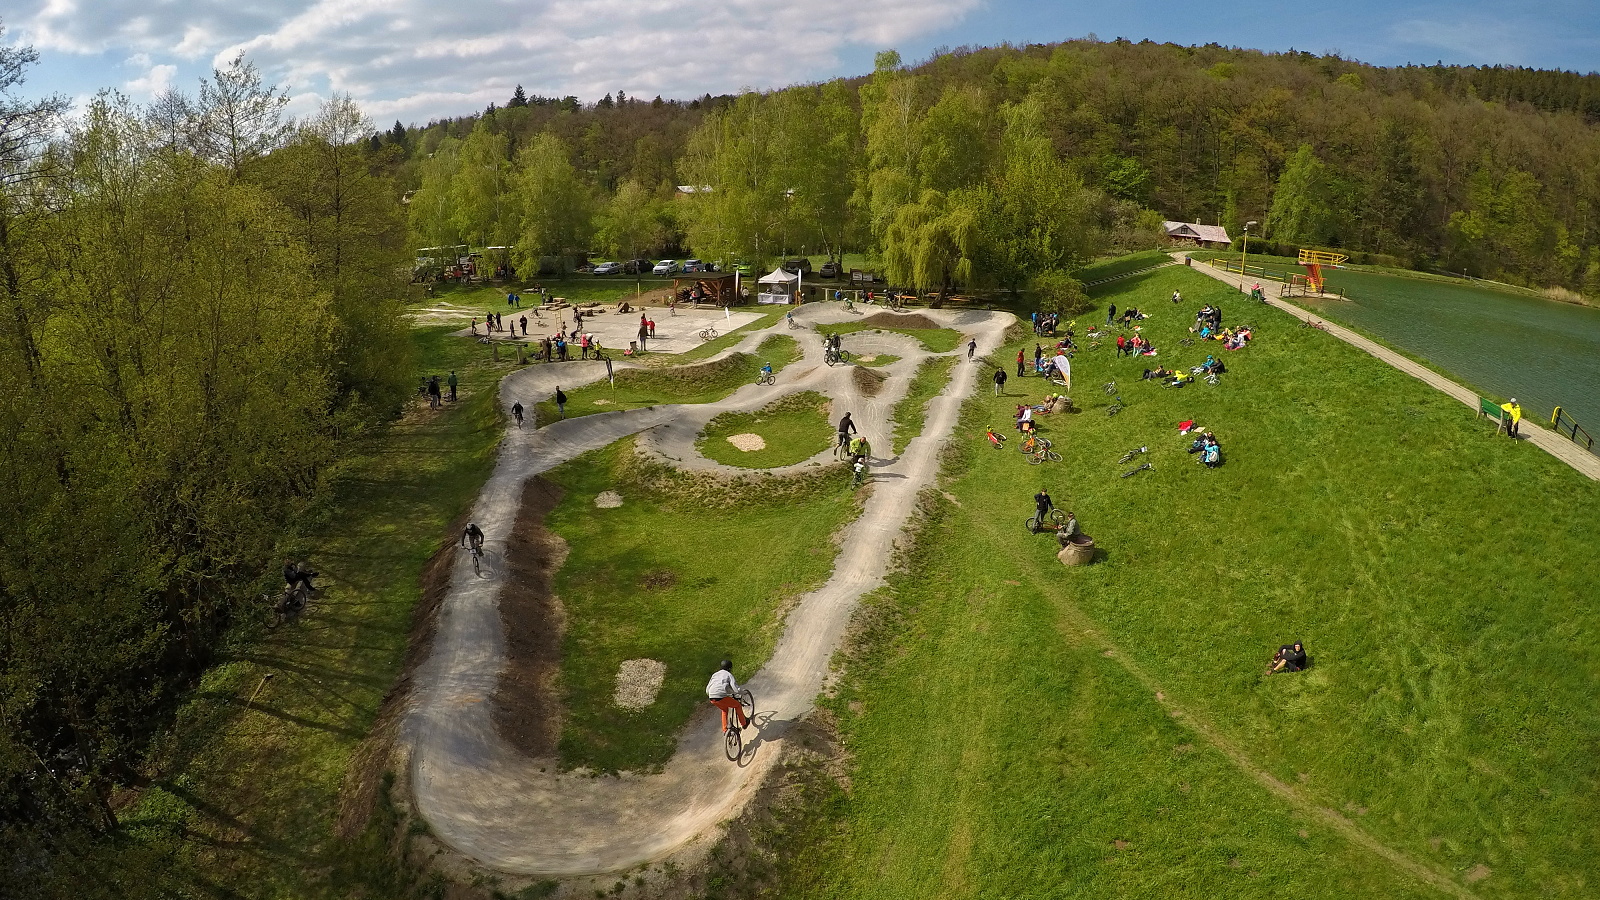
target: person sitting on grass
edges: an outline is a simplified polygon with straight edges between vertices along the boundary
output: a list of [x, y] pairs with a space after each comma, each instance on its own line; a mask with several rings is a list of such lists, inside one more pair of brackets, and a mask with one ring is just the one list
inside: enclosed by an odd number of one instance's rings
[[1206, 439], [1206, 444], [1201, 453], [1201, 462], [1208, 468], [1218, 468], [1221, 464], [1220, 445], [1215, 438], [1208, 435]]
[[1271, 674], [1282, 671], [1293, 672], [1302, 672], [1307, 666], [1308, 658], [1302, 643], [1297, 641], [1290, 645], [1281, 646], [1275, 655], [1267, 673]]

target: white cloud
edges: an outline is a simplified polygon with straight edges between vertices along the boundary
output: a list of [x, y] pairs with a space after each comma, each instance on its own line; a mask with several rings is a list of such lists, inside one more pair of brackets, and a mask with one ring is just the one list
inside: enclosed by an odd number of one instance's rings
[[147, 71], [125, 84], [133, 92], [174, 76], [170, 64], [209, 60], [220, 66], [242, 49], [266, 75], [306, 99], [346, 91], [376, 118], [416, 120], [474, 112], [490, 102], [503, 104], [519, 82], [530, 94], [575, 95], [587, 101], [620, 89], [637, 96], [688, 97], [813, 80], [837, 69], [843, 53], [859, 48], [881, 48], [951, 28], [983, 0], [801, 0], [779, 5], [767, 0], [483, 0], [450, 4], [429, 0], [291, 0], [150, 2], [143, 0], [39, 0], [35, 12], [7, 16], [21, 38], [44, 50], [86, 56], [112, 51]]
[[150, 66], [145, 75], [125, 82], [124, 89], [130, 96], [142, 100], [150, 99], [170, 88], [177, 72], [177, 66], [169, 64]]

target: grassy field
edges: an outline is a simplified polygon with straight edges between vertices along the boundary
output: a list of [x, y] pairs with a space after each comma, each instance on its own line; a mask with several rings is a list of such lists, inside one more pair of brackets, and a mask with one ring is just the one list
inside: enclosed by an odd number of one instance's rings
[[955, 349], [961, 338], [960, 333], [952, 329], [941, 328], [931, 329], [889, 328], [857, 322], [823, 326], [817, 330], [824, 336], [835, 333], [843, 335], [867, 331], [892, 332], [909, 336], [919, 341], [927, 351], [937, 353], [942, 353]]
[[[1043, 419], [1064, 461], [1042, 468], [981, 444], [982, 426], [1009, 413], [1017, 396], [1041, 394], [1030, 378], [1011, 380], [1007, 398], [980, 392], [967, 408], [948, 476], [907, 567], [864, 615], [869, 627], [829, 708], [851, 755], [850, 791], [822, 790], [781, 823], [785, 897], [1435, 897], [1417, 870], [1484, 897], [1586, 897], [1600, 878], [1594, 823], [1600, 820], [1600, 715], [1591, 698], [1600, 652], [1584, 637], [1600, 623], [1591, 601], [1600, 562], [1600, 488], [1535, 449], [1494, 438], [1463, 406], [1320, 332], [1305, 330], [1194, 272], [1171, 267], [1099, 299], [1158, 311], [1145, 330], [1172, 349], [1200, 303], [1221, 303], [1227, 322], [1254, 319], [1259, 337], [1248, 350], [1230, 354], [1222, 385], [1166, 390], [1137, 378], [1139, 362], [1097, 352], [1074, 360], [1081, 384], [1117, 379], [1129, 408], [1108, 418], [1099, 392], [1077, 391], [1081, 414]], [[1021, 526], [1041, 485], [1078, 516], [1103, 552], [1091, 568], [1061, 568], [1050, 536], [1028, 537]], [[1226, 463], [1215, 471], [1196, 466], [1175, 426], [1192, 417], [1219, 435]], [[1307, 673], [1262, 677], [1273, 648], [1294, 639], [1306, 641], [1314, 663]], [[1156, 467], [1124, 481], [1120, 453], [1145, 444]], [[1213, 345], [1161, 353], [1165, 365], [1197, 363]], [[1176, 288], [1187, 297], [1182, 311], [1156, 303]]]
[[954, 357], [936, 357], [923, 360], [914, 374], [906, 395], [895, 406], [891, 414], [894, 430], [892, 455], [898, 456], [910, 442], [921, 434], [926, 418], [926, 407], [928, 402], [944, 390], [949, 381], [949, 373], [958, 360]]
[[[785, 335], [771, 335], [760, 344], [755, 354], [734, 354], [721, 360], [690, 365], [617, 371], [614, 384], [603, 380], [568, 392], [567, 417], [671, 403], [705, 403], [720, 399], [746, 384], [753, 383], [763, 363], [770, 363], [776, 373], [801, 357], [797, 341]], [[537, 405], [538, 422], [545, 423], [556, 420], [560, 414], [552, 399]]]
[[901, 357], [891, 354], [877, 354], [869, 356], [861, 356], [853, 357], [851, 361], [858, 365], [873, 367], [884, 367], [899, 361]]
[[[829, 399], [814, 392], [808, 391], [790, 395], [751, 413], [730, 412], [719, 415], [709, 422], [696, 447], [706, 457], [728, 465], [757, 469], [775, 468], [799, 463], [830, 447], [833, 439], [828, 416]], [[727, 440], [730, 436], [755, 433], [765, 441], [765, 449], [743, 452]]]
[[[670, 758], [680, 728], [705, 698], [704, 685], [722, 657], [733, 659], [741, 676], [756, 671], [772, 651], [785, 613], [799, 595], [827, 580], [837, 548], [828, 539], [857, 511], [852, 495], [826, 474], [734, 483], [680, 473], [636, 458], [629, 440], [557, 467], [549, 476], [567, 492], [546, 522], [572, 549], [554, 584], [567, 622], [561, 679], [568, 716], [560, 745], [562, 764], [606, 771], [649, 769]], [[666, 680], [657, 701], [643, 711], [625, 712], [610, 704], [619, 663], [637, 657], [666, 663]], [[603, 490], [618, 490], [625, 500], [619, 509], [596, 509], [592, 499]]]
[[449, 524], [470, 505], [492, 467], [501, 426], [493, 403], [495, 383], [513, 366], [491, 363], [484, 347], [447, 337], [445, 328], [416, 331], [422, 372], [459, 371], [462, 400], [435, 413], [418, 404], [402, 421], [362, 442], [334, 473], [327, 500], [307, 517], [294, 543], [320, 572], [325, 593], [297, 624], [270, 631], [246, 623], [236, 628], [221, 664], [208, 672], [155, 751], [153, 782], [123, 814], [125, 839], [100, 851], [121, 896], [348, 897], [358, 884], [386, 896], [398, 896], [410, 879], [388, 854], [384, 821], [353, 844], [335, 839], [334, 826], [346, 771], [401, 667], [424, 563], [448, 536]]
[[1163, 250], [1150, 250], [1098, 262], [1085, 267], [1074, 275], [1080, 281], [1087, 282], [1110, 278], [1147, 268], [1171, 261], [1171, 257]]

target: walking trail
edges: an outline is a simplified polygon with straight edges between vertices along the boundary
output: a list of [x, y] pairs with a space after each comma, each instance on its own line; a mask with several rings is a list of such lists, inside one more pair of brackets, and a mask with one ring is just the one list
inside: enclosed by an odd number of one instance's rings
[[[1479, 394], [1386, 347], [1332, 322], [1323, 322], [1327, 332], [1460, 401], [1476, 412], [1479, 408]], [[1591, 479], [1600, 480], [1600, 459], [1566, 438], [1524, 417], [1520, 425], [1521, 438], [1545, 451]], [[1249, 290], [1244, 277], [1196, 262], [1193, 269], [1235, 287], [1246, 294]], [[1301, 319], [1311, 315], [1301, 308], [1278, 298], [1267, 297], [1267, 303]], [[1189, 254], [1179, 251], [1172, 254], [1175, 259], [1183, 260]]]
[[[920, 491], [936, 476], [938, 454], [953, 432], [960, 405], [973, 391], [977, 364], [958, 364], [946, 391], [929, 403], [924, 431], [897, 458], [873, 460], [873, 490], [859, 518], [845, 530], [833, 573], [825, 585], [801, 598], [767, 664], [746, 681], [757, 701], [758, 732], [747, 732], [745, 755], [738, 766], [725, 759], [720, 732], [701, 714], [681, 733], [675, 754], [659, 774], [603, 777], [558, 772], [555, 760], [526, 758], [500, 740], [492, 721], [491, 701], [506, 657], [497, 600], [504, 576], [505, 537], [512, 532], [524, 481], [588, 451], [643, 430], [638, 447], [686, 468], [734, 471], [699, 456], [693, 442], [703, 423], [723, 411], [753, 411], [787, 394], [812, 389], [834, 399], [879, 449], [890, 446], [889, 410], [904, 393], [918, 362], [932, 355], [910, 338], [892, 334], [847, 336], [850, 349], [891, 351], [903, 359], [880, 370], [890, 376], [876, 396], [861, 395], [849, 366], [825, 367], [820, 336], [810, 328], [791, 330], [780, 321], [768, 329], [755, 331], [726, 353], [752, 350], [771, 332], [797, 337], [805, 357], [780, 373], [778, 386], [747, 385], [720, 402], [689, 406], [673, 405], [585, 416], [507, 435], [497, 465], [471, 513], [487, 535], [485, 577], [475, 577], [464, 558], [454, 566], [430, 656], [419, 670], [402, 737], [411, 753], [411, 787], [417, 809], [441, 841], [489, 868], [514, 874], [576, 876], [621, 872], [663, 858], [736, 815], [780, 758], [776, 744], [813, 706], [857, 599], [880, 584]], [[501, 403], [530, 405], [553, 392], [554, 386], [575, 387], [604, 377], [604, 365], [591, 362], [529, 367], [502, 381]], [[1006, 313], [922, 311], [924, 315], [976, 339], [982, 356], [996, 350], [1014, 317]], [[856, 320], [833, 303], [797, 309], [795, 318], [806, 325]]]

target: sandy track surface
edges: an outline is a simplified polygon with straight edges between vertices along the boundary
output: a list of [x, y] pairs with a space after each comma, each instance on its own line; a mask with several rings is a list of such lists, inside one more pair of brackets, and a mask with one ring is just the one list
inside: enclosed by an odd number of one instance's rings
[[[897, 458], [875, 460], [874, 489], [860, 517], [846, 529], [830, 580], [799, 600], [768, 663], [747, 681], [757, 700], [759, 732], [747, 733], [744, 764], [735, 766], [723, 756], [720, 734], [703, 711], [684, 729], [673, 757], [659, 774], [604, 777], [557, 773], [553, 760], [526, 758], [503, 743], [495, 732], [490, 704], [506, 654], [496, 598], [505, 572], [503, 537], [511, 532], [525, 479], [628, 435], [651, 429], [640, 441], [641, 448], [687, 468], [725, 469], [694, 451], [694, 437], [703, 423], [722, 411], [753, 411], [788, 393], [813, 389], [836, 399], [879, 449], [889, 446], [888, 413], [920, 360], [932, 354], [897, 336], [851, 335], [846, 346], [894, 353], [904, 358], [883, 370], [891, 376], [876, 396], [862, 396], [848, 366], [826, 367], [815, 331], [790, 329], [780, 323], [752, 333], [729, 351], [752, 350], [768, 333], [786, 333], [799, 339], [806, 357], [783, 371], [775, 386], [748, 385], [719, 402], [694, 406], [669, 406], [591, 415], [510, 434], [472, 515], [488, 535], [485, 577], [475, 577], [465, 559], [455, 566], [430, 657], [419, 670], [402, 737], [411, 750], [411, 789], [417, 809], [440, 840], [489, 868], [516, 874], [574, 876], [619, 872], [665, 857], [734, 816], [779, 759], [778, 746], [794, 723], [810, 712], [858, 597], [879, 585], [920, 490], [933, 482], [939, 452], [954, 431], [960, 405], [973, 391], [979, 365], [961, 362], [944, 393], [930, 403], [923, 433]], [[502, 403], [537, 401], [559, 384], [573, 387], [604, 377], [603, 365], [570, 364], [526, 368], [502, 382]], [[924, 312], [950, 327], [975, 337], [984, 355], [994, 350], [1014, 318], [1002, 312]], [[832, 303], [797, 310], [796, 318], [806, 324], [855, 320]]]

